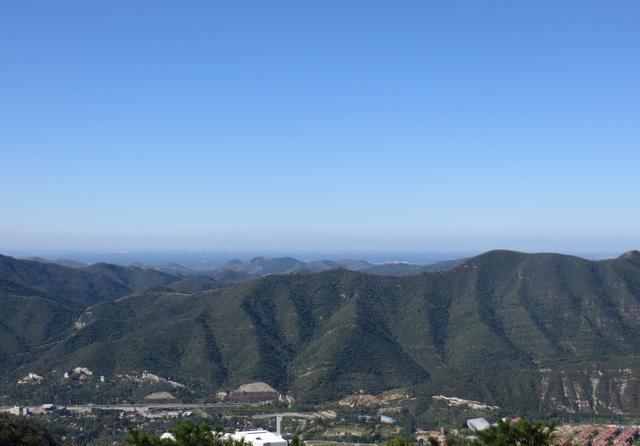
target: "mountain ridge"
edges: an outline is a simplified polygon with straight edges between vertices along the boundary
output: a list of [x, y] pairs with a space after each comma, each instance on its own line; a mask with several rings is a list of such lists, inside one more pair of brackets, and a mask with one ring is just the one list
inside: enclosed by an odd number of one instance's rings
[[[78, 366], [89, 367], [108, 377], [134, 370], [153, 370], [210, 393], [253, 381], [263, 381], [303, 401], [323, 401], [362, 391], [375, 392], [406, 386], [425, 399], [434, 394], [451, 394], [514, 409], [590, 413], [614, 412], [627, 413], [640, 409], [639, 392], [640, 358], [640, 268], [633, 255], [598, 261], [551, 253], [530, 254], [497, 249], [465, 260], [446, 270], [403, 277], [380, 276], [338, 269], [314, 273], [302, 272], [268, 276], [229, 287], [191, 292], [172, 289], [172, 285], [139, 291], [124, 298], [99, 302], [81, 312], [68, 311], [61, 319], [69, 326], [50, 335], [56, 341], [44, 350], [22, 356], [0, 355], [9, 381], [32, 370], [48, 377], [52, 368], [60, 370]], [[12, 340], [14, 351], [20, 351], [19, 341]]]

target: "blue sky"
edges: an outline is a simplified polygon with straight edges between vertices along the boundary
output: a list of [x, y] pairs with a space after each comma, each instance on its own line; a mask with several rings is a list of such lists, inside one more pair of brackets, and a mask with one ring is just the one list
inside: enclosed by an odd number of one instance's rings
[[269, 1], [200, 2], [150, 1], [24, 1], [0, 4], [0, 249], [36, 248], [225, 249], [352, 249], [479, 250], [495, 248], [572, 251], [624, 250], [640, 247], [640, 4], [636, 1], [444, 1]]

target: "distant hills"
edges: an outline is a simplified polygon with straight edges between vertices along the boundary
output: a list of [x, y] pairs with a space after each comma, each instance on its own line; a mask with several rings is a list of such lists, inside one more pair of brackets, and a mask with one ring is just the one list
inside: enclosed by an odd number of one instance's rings
[[25, 260], [37, 261], [38, 262], [55, 264], [72, 268], [79, 268], [88, 266], [88, 264], [68, 259], [55, 259], [51, 260], [40, 257], [35, 256], [31, 257], [25, 258]]
[[249, 279], [276, 274], [311, 273], [315, 273], [337, 269], [344, 269], [378, 275], [399, 276], [406, 276], [428, 272], [443, 271], [457, 264], [460, 260], [446, 261], [428, 265], [417, 265], [401, 262], [378, 264], [373, 264], [363, 260], [331, 260], [301, 261], [291, 257], [268, 258], [262, 257], [257, 257], [248, 261], [232, 260], [208, 274], [223, 283], [235, 283]]
[[[51, 371], [85, 366], [109, 379], [125, 372], [147, 370], [186, 384], [200, 396], [254, 381], [263, 381], [301, 401], [326, 401], [362, 391], [374, 393], [402, 386], [427, 401], [432, 394], [466, 398], [520, 411], [575, 413], [631, 413], [640, 409], [640, 253], [634, 250], [614, 259], [595, 261], [558, 254], [528, 254], [509, 251], [493, 251], [442, 267], [443, 271], [407, 274], [381, 275], [333, 268], [333, 263], [302, 262], [290, 258], [229, 262], [219, 273], [259, 279], [222, 287], [216, 276], [188, 276], [144, 269], [101, 264], [77, 269], [0, 256], [0, 300], [3, 317], [0, 326], [0, 362], [2, 393], [25, 396], [54, 379]], [[42, 384], [16, 386], [17, 379], [32, 371], [44, 377]]]
[[33, 293], [38, 292], [43, 293], [49, 298], [61, 301], [73, 302], [86, 305], [102, 301], [115, 299], [139, 290], [171, 284], [182, 277], [155, 270], [100, 263], [80, 268], [76, 267], [67, 267], [54, 263], [29, 260], [20, 260], [10, 257], [0, 255], [0, 277], [15, 285], [19, 285], [29, 290]]
[[[126, 274], [128, 270], [133, 270], [133, 276], [150, 275], [140, 271], [147, 270], [154, 270], [163, 272], [173, 277], [206, 276], [214, 279], [216, 286], [221, 286], [239, 283], [275, 274], [314, 273], [337, 269], [344, 269], [378, 275], [405, 276], [429, 272], [443, 271], [459, 263], [462, 259], [443, 261], [426, 265], [417, 265], [404, 262], [392, 262], [380, 264], [376, 264], [361, 260], [344, 259], [340, 260], [323, 260], [303, 261], [290, 257], [278, 257], [272, 258], [256, 257], [248, 261], [244, 261], [236, 259], [228, 261], [219, 267], [210, 271], [193, 269], [177, 263], [169, 263], [154, 266], [150, 265], [134, 264], [127, 267], [112, 265], [119, 268], [120, 274]], [[99, 263], [90, 265], [66, 259], [49, 260], [38, 257], [31, 257], [26, 260], [91, 271], [96, 271], [101, 268], [105, 268], [111, 264]], [[114, 274], [106, 274], [112, 278]]]

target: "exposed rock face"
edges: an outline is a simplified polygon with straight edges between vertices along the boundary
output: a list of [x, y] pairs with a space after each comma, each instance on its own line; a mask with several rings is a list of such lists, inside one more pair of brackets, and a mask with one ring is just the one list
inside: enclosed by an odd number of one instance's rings
[[279, 392], [269, 385], [263, 382], [256, 382], [239, 386], [241, 387], [229, 393], [229, 400], [232, 402], [252, 403], [269, 402], [277, 402], [279, 399]]
[[133, 371], [128, 373], [124, 374], [117, 375], [117, 379], [118, 378], [125, 381], [129, 381], [139, 383], [152, 383], [165, 384], [169, 385], [174, 388], [184, 388], [185, 385], [169, 379], [163, 378], [155, 374], [145, 371], [140, 373]]
[[169, 404], [178, 402], [178, 400], [175, 396], [168, 392], [155, 392], [145, 396], [144, 400], [146, 403], [157, 404]]
[[345, 397], [339, 401], [339, 405], [353, 407], [370, 407], [385, 406], [391, 403], [395, 403], [401, 400], [412, 399], [407, 394], [405, 389], [393, 389], [378, 395], [359, 393], [361, 394], [351, 395]]
[[621, 257], [622, 258], [636, 265], [640, 265], [640, 251], [636, 250], [632, 250], [623, 254]]
[[42, 382], [44, 378], [41, 376], [34, 373], [30, 373], [18, 381], [18, 384], [38, 384]]
[[436, 400], [444, 401], [447, 405], [452, 406], [465, 406], [475, 410], [485, 410], [483, 411], [492, 410], [498, 410], [500, 407], [485, 404], [481, 402], [472, 400], [468, 400], [456, 397], [449, 397], [441, 395], [436, 395], [432, 397], [435, 401]]
[[540, 371], [540, 400], [548, 406], [564, 412], [575, 413], [615, 413], [620, 414], [628, 412], [628, 408], [635, 405], [640, 386], [638, 371], [630, 368], [610, 369], [600, 368], [595, 364], [585, 366], [581, 369], [567, 370], [562, 369], [553, 371], [546, 369]]

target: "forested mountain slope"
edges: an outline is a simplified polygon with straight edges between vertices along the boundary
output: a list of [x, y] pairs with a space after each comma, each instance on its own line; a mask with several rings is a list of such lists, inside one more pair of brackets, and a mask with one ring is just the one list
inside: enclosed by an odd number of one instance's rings
[[71, 268], [52, 263], [28, 260], [21, 260], [6, 256], [0, 255], [0, 278], [13, 283], [42, 293], [53, 299], [60, 299], [86, 305], [117, 298], [138, 290], [170, 284], [182, 278], [178, 275], [173, 275], [150, 269], [103, 264], [98, 264], [81, 268]]
[[[84, 366], [108, 376], [132, 370], [150, 370], [203, 389], [230, 388], [249, 381], [262, 380], [305, 401], [328, 400], [359, 391], [376, 392], [395, 387], [411, 387], [421, 395], [442, 394], [460, 396], [516, 409], [580, 412], [630, 412], [640, 409], [640, 387], [637, 380], [640, 364], [640, 253], [630, 252], [616, 259], [596, 262], [565, 255], [493, 251], [467, 260], [444, 272], [419, 274], [407, 277], [387, 277], [340, 270], [318, 273], [271, 276], [232, 287], [192, 293], [164, 288], [144, 291], [97, 304], [79, 313], [74, 326], [64, 317], [59, 323], [69, 331], [39, 355], [14, 358], [17, 376], [33, 370], [45, 375], [49, 370]], [[13, 352], [21, 347], [14, 341]]]

